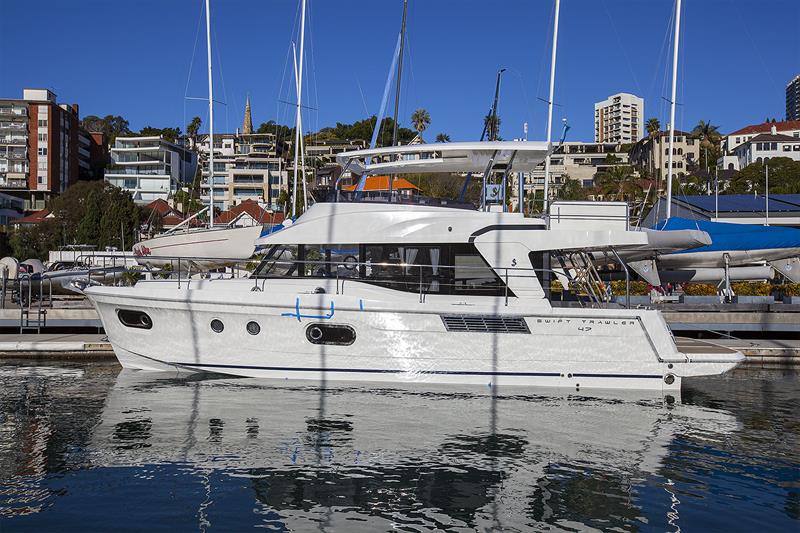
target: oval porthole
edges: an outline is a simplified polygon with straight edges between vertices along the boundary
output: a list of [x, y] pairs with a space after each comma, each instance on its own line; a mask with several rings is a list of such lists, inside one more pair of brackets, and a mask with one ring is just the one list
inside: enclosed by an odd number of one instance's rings
[[213, 319], [210, 324], [211, 329], [216, 333], [221, 333], [224, 329], [224, 324], [218, 319]]
[[258, 335], [260, 332], [260, 326], [257, 322], [253, 321], [251, 321], [247, 323], [246, 328], [248, 333], [252, 335]]
[[136, 310], [118, 309], [117, 312], [119, 321], [127, 327], [142, 329], [152, 329], [152, 320], [146, 312]]

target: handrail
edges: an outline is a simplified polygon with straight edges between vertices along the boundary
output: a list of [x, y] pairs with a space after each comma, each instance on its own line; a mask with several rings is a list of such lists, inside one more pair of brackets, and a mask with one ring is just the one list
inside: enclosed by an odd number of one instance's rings
[[[283, 259], [270, 256], [257, 256], [246, 259], [237, 258], [160, 256], [147, 256], [144, 260], [171, 264], [172, 271], [168, 271], [151, 265], [121, 266], [122, 272], [157, 273], [166, 281], [175, 281], [176, 262], [178, 267], [206, 262], [224, 263], [230, 271], [229, 275], [222, 273], [222, 277], [229, 279], [253, 277], [256, 281], [253, 290], [263, 290], [266, 281], [261, 283], [262, 288], [258, 288], [258, 280], [275, 279], [330, 278], [336, 280], [336, 294], [344, 294], [345, 280], [350, 279], [372, 283], [376, 278], [342, 275], [343, 270], [358, 272], [363, 268], [372, 267], [402, 269], [416, 269], [435, 268], [441, 272], [459, 271], [474, 272], [485, 272], [490, 269], [498, 279], [505, 282], [506, 289], [511, 278], [535, 277], [545, 291], [558, 280], [553, 274], [560, 274], [564, 269], [518, 267], [464, 266], [394, 262], [352, 261]], [[589, 267], [585, 265], [577, 270], [587, 270], [584, 275], [572, 280], [570, 285], [575, 284], [576, 294], [580, 295], [584, 293], [597, 304], [604, 305], [611, 302], [607, 295], [597, 294], [595, 285], [603, 282], [593, 264], [589, 254], [574, 252], [565, 255], [571, 256], [574, 261], [578, 255], [582, 261], [591, 263]], [[306, 267], [324, 266], [329, 267], [325, 276], [299, 276], [295, 274], [288, 276], [272, 273], [252, 275], [266, 260], [270, 270], [277, 266], [296, 267]], [[424, 303], [427, 282], [434, 280], [444, 287], [457, 285], [444, 283], [445, 275], [441, 273], [422, 277], [420, 301]], [[612, 247], [612, 252], [623, 267], [626, 281], [626, 307], [630, 309], [630, 271]], [[384, 284], [408, 284], [408, 276], [400, 274], [393, 280], [383, 278], [379, 281]], [[95, 259], [107, 257], [117, 261], [120, 255], [93, 252], [89, 256]], [[548, 287], [543, 284], [544, 276], [540, 277], [535, 273], [550, 273], [551, 282]], [[184, 281], [191, 282], [191, 277], [185, 273], [177, 275]]]

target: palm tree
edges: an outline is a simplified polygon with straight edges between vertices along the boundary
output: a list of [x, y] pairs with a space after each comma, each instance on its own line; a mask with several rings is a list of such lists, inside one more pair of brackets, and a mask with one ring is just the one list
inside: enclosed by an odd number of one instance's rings
[[430, 114], [423, 108], [419, 108], [412, 113], [411, 117], [411, 121], [415, 129], [421, 137], [422, 132], [424, 131], [431, 122]]
[[451, 140], [449, 135], [445, 133], [438, 133], [436, 137], [436, 142], [440, 142], [442, 143], [446, 142], [450, 142]]
[[718, 130], [718, 126], [713, 125], [708, 121], [700, 120], [691, 133], [701, 139], [701, 145], [704, 149], [704, 160], [706, 170], [708, 173], [709, 163], [708, 149], [712, 148], [712, 154], [714, 154], [716, 145], [721, 136]]
[[642, 190], [636, 180], [631, 168], [627, 166], [616, 166], [608, 170], [597, 174], [594, 179], [596, 186], [596, 190], [603, 195], [606, 200], [609, 197], [620, 200], [635, 201], [637, 197], [641, 196]]
[[660, 132], [661, 128], [660, 122], [657, 118], [653, 117], [648, 119], [646, 123], [646, 129], [648, 134], [652, 139], [656, 134]]
[[187, 126], [187, 137], [194, 143], [196, 142], [196, 138], [199, 132], [202, 123], [202, 119], [198, 116], [195, 116]]
[[499, 129], [501, 122], [501, 117], [495, 116], [490, 113], [484, 117], [485, 128], [487, 133], [487, 138], [490, 140], [497, 140], [499, 137]]
[[708, 140], [712, 141], [721, 136], [718, 130], [718, 126], [713, 125], [708, 121], [700, 120], [693, 130], [692, 129], [692, 134], [696, 135]]

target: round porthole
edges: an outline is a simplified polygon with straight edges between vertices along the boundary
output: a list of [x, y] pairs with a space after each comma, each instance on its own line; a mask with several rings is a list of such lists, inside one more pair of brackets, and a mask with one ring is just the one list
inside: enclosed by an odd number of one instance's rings
[[224, 330], [224, 324], [218, 319], [213, 319], [211, 322], [210, 326], [213, 332], [220, 333]]
[[675, 381], [675, 376], [672, 374], [667, 374], [664, 379], [665, 383], [668, 385], [672, 385]]
[[246, 328], [248, 333], [252, 335], [256, 335], [260, 333], [260, 326], [257, 322], [253, 321], [251, 321], [247, 323]]

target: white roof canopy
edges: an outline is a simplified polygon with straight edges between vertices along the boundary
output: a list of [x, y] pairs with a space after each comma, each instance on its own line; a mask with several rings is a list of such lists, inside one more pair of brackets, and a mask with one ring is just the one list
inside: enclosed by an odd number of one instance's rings
[[337, 164], [357, 174], [452, 173], [468, 172], [483, 173], [491, 161], [493, 169], [520, 172], [529, 172], [543, 162], [548, 152], [547, 142], [517, 141], [492, 141], [488, 142], [454, 142], [397, 146], [344, 152], [337, 155]]

